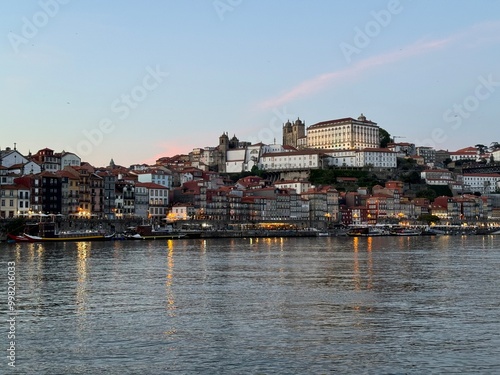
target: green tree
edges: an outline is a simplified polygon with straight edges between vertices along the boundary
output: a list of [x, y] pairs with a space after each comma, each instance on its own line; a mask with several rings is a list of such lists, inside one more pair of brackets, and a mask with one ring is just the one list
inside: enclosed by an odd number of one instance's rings
[[446, 158], [443, 162], [444, 166], [446, 166], [452, 162], [452, 159], [448, 157], [449, 158]]
[[260, 177], [264, 177], [266, 171], [259, 169], [257, 165], [254, 165], [251, 169], [251, 175], [254, 175]]
[[479, 153], [479, 155], [483, 155], [488, 149], [488, 147], [482, 144], [476, 144], [475, 147], [478, 151]]
[[379, 128], [379, 144], [381, 148], [386, 148], [389, 142], [390, 144], [391, 142], [391, 136], [385, 129], [381, 128]]
[[416, 171], [411, 171], [413, 172], [406, 173], [401, 176], [401, 181], [402, 181], [406, 183], [414, 183], [412, 184], [420, 183], [421, 179], [420, 173]]
[[416, 219], [419, 221], [424, 222], [428, 225], [430, 225], [432, 223], [436, 223], [440, 222], [440, 218], [438, 216], [430, 214], [422, 214]]
[[334, 184], [336, 181], [336, 174], [334, 170], [330, 169], [323, 170], [319, 169], [317, 170], [311, 170], [310, 173], [309, 180], [312, 184], [317, 185], [325, 185]]
[[432, 189], [426, 188], [428, 189], [423, 189], [417, 192], [416, 195], [417, 198], [425, 198], [429, 200], [429, 201], [433, 201], [437, 196], [436, 192]]

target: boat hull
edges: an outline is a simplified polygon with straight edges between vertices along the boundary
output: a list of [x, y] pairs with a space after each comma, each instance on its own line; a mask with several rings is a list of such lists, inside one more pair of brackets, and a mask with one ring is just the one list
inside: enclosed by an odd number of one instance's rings
[[183, 234], [163, 234], [153, 235], [155, 234], [149, 235], [140, 235], [136, 234], [136, 235], [127, 236], [126, 239], [131, 240], [154, 240], [173, 239], [177, 239], [186, 238], [187, 236]]
[[27, 234], [23, 234], [22, 236], [18, 236], [8, 235], [9, 239], [10, 239], [16, 242], [32, 242], [30, 243], [39, 242], [67, 242], [90, 241], [100, 241], [111, 240], [113, 237], [113, 235], [93, 235], [71, 236], [67, 237], [63, 236], [59, 237], [43, 237], [35, 236]]

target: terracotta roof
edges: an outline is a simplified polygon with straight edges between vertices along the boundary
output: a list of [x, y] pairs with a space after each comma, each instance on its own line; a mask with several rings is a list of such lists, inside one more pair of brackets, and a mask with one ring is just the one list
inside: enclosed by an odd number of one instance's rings
[[281, 156], [293, 156], [306, 155], [319, 154], [323, 155], [325, 151], [321, 150], [302, 150], [300, 151], [286, 152], [266, 153], [262, 155], [262, 158], [266, 157]]
[[145, 187], [149, 189], [168, 189], [168, 188], [159, 184], [154, 183], [150, 182], [138, 182], [134, 185], [137, 187]]
[[487, 177], [500, 178], [500, 174], [498, 173], [489, 173], [491, 174], [485, 173], [464, 173], [463, 176], [466, 177]]
[[357, 152], [382, 152], [389, 153], [393, 154], [394, 152], [386, 148], [363, 148], [365, 149], [357, 150]]

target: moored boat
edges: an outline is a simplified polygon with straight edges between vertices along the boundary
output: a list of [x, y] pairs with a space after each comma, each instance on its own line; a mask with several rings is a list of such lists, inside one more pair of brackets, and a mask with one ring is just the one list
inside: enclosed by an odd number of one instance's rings
[[83, 233], [63, 234], [57, 235], [54, 237], [43, 237], [26, 234], [22, 234], [27, 240], [29, 242], [56, 242], [79, 241], [99, 241], [110, 240], [114, 238], [114, 234], [107, 235], [103, 234], [93, 233]]
[[21, 234], [22, 235], [16, 235], [9, 233], [7, 234], [8, 242], [30, 242], [30, 240], [28, 238]]
[[367, 227], [360, 227], [352, 228], [346, 233], [348, 236], [355, 237], [359, 237], [359, 236], [363, 237], [382, 236], [386, 236], [391, 234], [387, 231], [381, 228], [377, 228], [369, 226], [365, 226]]
[[403, 229], [398, 229], [393, 232], [394, 235], [399, 236], [420, 236], [422, 233], [422, 231], [417, 229], [405, 228]]
[[100, 230], [73, 231], [67, 232], [56, 232], [54, 223], [40, 223], [36, 224], [26, 225], [24, 233], [17, 235], [11, 233], [7, 234], [8, 238], [11, 242], [56, 242], [79, 241], [101, 241], [114, 239], [113, 238], [115, 234], [106, 234]]
[[129, 228], [132, 230], [130, 233], [126, 233], [125, 236], [126, 239], [135, 240], [148, 240], [171, 239], [178, 239], [182, 238], [187, 237], [187, 235], [169, 230], [154, 230], [151, 225], [140, 225], [134, 228]]
[[60, 242], [77, 241], [101, 241], [110, 240], [114, 238], [114, 234], [109, 234], [109, 235], [94, 233], [96, 234], [83, 233], [68, 235], [69, 234], [62, 235], [58, 235], [51, 237], [43, 237], [24, 233], [21, 235], [14, 235], [9, 233], [7, 236], [10, 242]]

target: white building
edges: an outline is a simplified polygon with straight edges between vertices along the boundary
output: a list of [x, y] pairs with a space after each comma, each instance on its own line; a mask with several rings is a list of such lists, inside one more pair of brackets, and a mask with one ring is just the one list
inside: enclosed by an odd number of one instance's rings
[[357, 167], [356, 154], [356, 150], [325, 150], [325, 153], [331, 157], [330, 164], [339, 167]]
[[307, 147], [311, 148], [326, 149], [355, 149], [374, 148], [379, 147], [379, 128], [376, 123], [366, 119], [361, 113], [357, 120], [352, 118], [345, 118], [320, 122], [307, 128]]
[[300, 169], [315, 169], [322, 168], [325, 162], [328, 163], [325, 159], [330, 157], [321, 152], [313, 150], [303, 150], [301, 151], [284, 152], [274, 153], [266, 153], [262, 155], [260, 163], [260, 169], [274, 171]]
[[500, 150], [495, 150], [497, 151], [492, 152], [492, 156], [493, 156], [495, 162], [500, 162]]
[[478, 192], [484, 194], [494, 193], [497, 189], [498, 183], [500, 180], [500, 174], [497, 173], [493, 174], [477, 173], [472, 174], [464, 174], [463, 177], [464, 189], [470, 190], [473, 192]]
[[42, 170], [40, 165], [34, 161], [28, 161], [27, 163], [23, 164], [19, 164], [13, 165], [9, 167], [9, 171], [12, 173], [18, 174], [20, 175], [35, 174], [41, 173]]
[[81, 158], [79, 157], [75, 154], [71, 152], [67, 152], [63, 151], [60, 156], [61, 170], [63, 169], [67, 166], [80, 166], [81, 164]]
[[356, 152], [356, 165], [359, 167], [371, 166], [377, 168], [383, 168], [388, 169], [397, 167], [397, 155], [396, 153], [384, 148], [365, 148]]
[[477, 149], [473, 147], [468, 147], [466, 148], [460, 149], [454, 152], [450, 152], [450, 158], [452, 161], [465, 160], [472, 160], [476, 161], [479, 157], [479, 154]]
[[23, 155], [18, 152], [16, 148], [12, 149], [8, 147], [4, 150], [0, 150], [0, 166], [9, 167], [13, 165], [24, 164], [28, 162], [28, 158], [27, 160]]
[[142, 183], [154, 183], [160, 185], [169, 189], [172, 187], [172, 175], [171, 171], [163, 167], [156, 168], [143, 171], [134, 171], [133, 173], [138, 176], [138, 181]]
[[274, 186], [280, 189], [294, 189], [299, 195], [307, 191], [311, 188], [311, 183], [308, 181], [286, 180], [282, 180], [284, 181], [278, 181], [274, 183]]
[[226, 173], [241, 173], [244, 169], [245, 159], [246, 155], [246, 151], [245, 147], [240, 149], [231, 149], [226, 152]]
[[226, 173], [238, 173], [251, 171], [254, 166], [259, 166], [260, 160], [262, 155], [270, 153], [280, 153], [292, 151], [280, 144], [273, 144], [267, 145], [260, 143], [252, 145], [248, 145], [243, 148], [229, 149], [226, 153]]
[[448, 185], [456, 182], [454, 176], [452, 172], [446, 169], [430, 169], [421, 172], [421, 178], [425, 180], [426, 184], [431, 185], [450, 186]]

